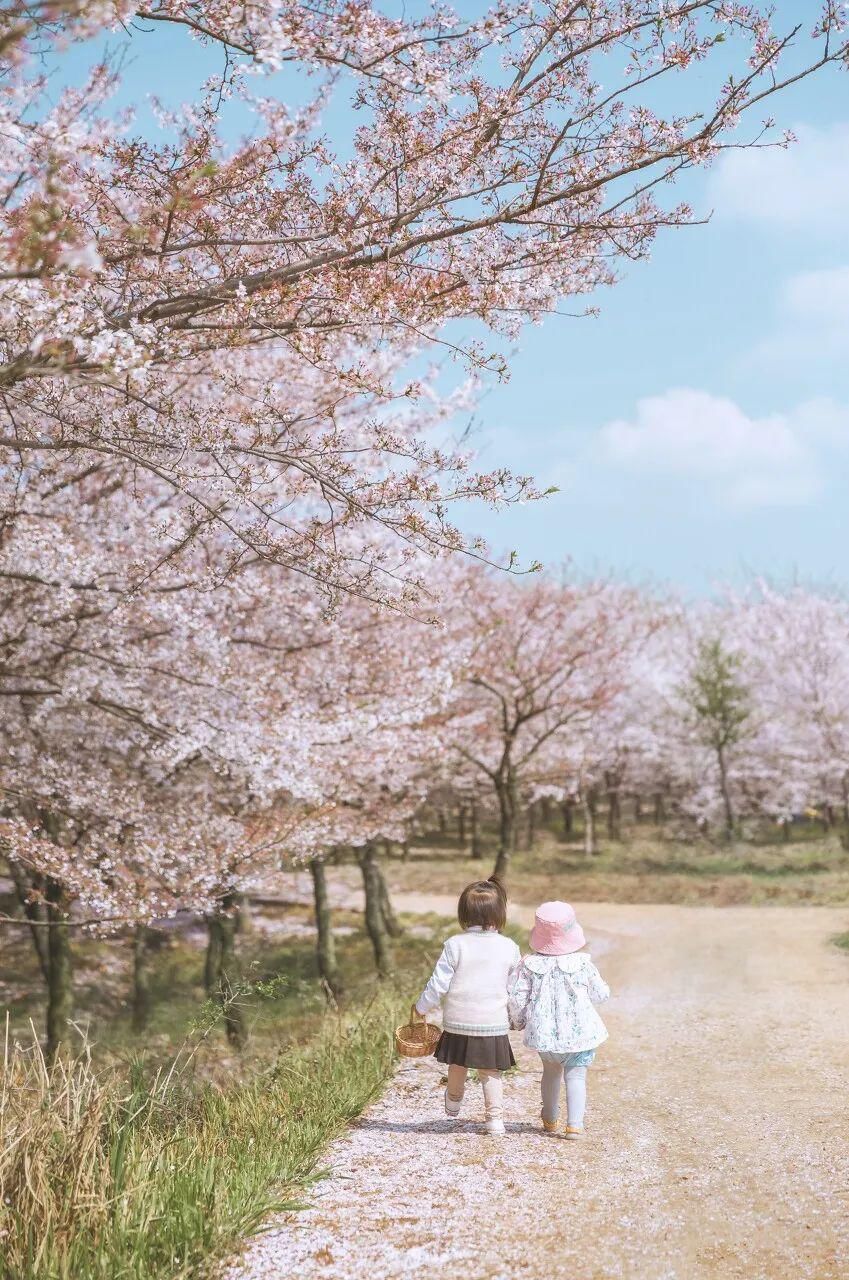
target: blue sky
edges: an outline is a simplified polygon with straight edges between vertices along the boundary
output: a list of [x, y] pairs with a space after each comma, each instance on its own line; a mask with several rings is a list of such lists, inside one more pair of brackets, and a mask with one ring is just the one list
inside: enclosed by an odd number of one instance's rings
[[556, 319], [526, 335], [512, 363], [511, 382], [487, 395], [479, 414], [483, 461], [503, 461], [562, 487], [552, 499], [483, 522], [494, 545], [509, 544], [548, 563], [569, 555], [582, 569], [608, 568], [635, 579], [669, 579], [690, 591], [704, 592], [717, 580], [739, 580], [752, 571], [847, 586], [847, 484], [849, 464], [849, 79], [836, 73], [802, 85], [777, 106], [778, 117], [798, 134], [799, 143], [789, 151], [732, 152], [718, 167], [691, 180], [687, 196], [710, 223], [661, 235], [649, 262], [630, 266], [622, 282], [602, 296], [599, 319]]
[[[691, 175], [682, 193], [710, 223], [661, 235], [650, 261], [629, 266], [621, 283], [601, 296], [599, 318], [555, 318], [525, 333], [511, 362], [510, 381], [490, 388], [479, 404], [474, 439], [482, 467], [507, 465], [561, 491], [547, 500], [497, 514], [476, 509], [462, 517], [465, 525], [486, 535], [497, 552], [515, 547], [523, 561], [537, 558], [550, 565], [571, 558], [581, 570], [603, 569], [637, 581], [668, 581], [697, 594], [723, 579], [737, 581], [751, 571], [849, 587], [847, 489], [849, 450], [849, 75], [833, 70], [799, 84], [769, 106], [781, 126], [793, 128], [800, 140], [788, 151], [731, 152], [712, 170]], [[134, 41], [120, 100], [139, 103], [151, 89], [173, 104], [191, 96], [191, 84], [208, 65], [207, 56], [180, 31], [158, 31]], [[59, 79], [77, 80], [92, 52], [86, 47], [64, 55]], [[780, 0], [786, 23], [799, 18], [800, 0]]]

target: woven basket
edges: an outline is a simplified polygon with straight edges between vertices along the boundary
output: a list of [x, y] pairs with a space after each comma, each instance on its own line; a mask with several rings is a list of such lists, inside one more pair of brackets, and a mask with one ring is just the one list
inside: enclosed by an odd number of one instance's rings
[[409, 1023], [397, 1027], [395, 1033], [396, 1048], [402, 1056], [412, 1058], [428, 1056], [434, 1052], [441, 1034], [438, 1027], [427, 1023], [412, 1005]]

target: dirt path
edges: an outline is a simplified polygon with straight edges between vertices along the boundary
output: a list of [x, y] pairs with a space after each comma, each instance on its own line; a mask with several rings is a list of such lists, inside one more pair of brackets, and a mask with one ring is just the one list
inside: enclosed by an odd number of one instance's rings
[[[482, 1134], [479, 1089], [469, 1086], [462, 1124], [444, 1120], [439, 1066], [432, 1060], [403, 1063], [387, 1092], [326, 1155], [331, 1175], [316, 1187], [313, 1209], [287, 1217], [251, 1244], [229, 1280], [391, 1280], [422, 1275], [478, 1280], [598, 1280], [612, 1276], [642, 1280], [837, 1280], [849, 1276], [849, 1149], [846, 1106], [849, 1083], [849, 960], [828, 943], [846, 924], [845, 912], [829, 908], [713, 908], [592, 904], [580, 911], [594, 955], [616, 994], [603, 1011], [611, 1036], [589, 1073], [588, 1134], [581, 1144], [544, 1136], [539, 1125], [539, 1059], [516, 1044], [520, 1071], [506, 1082], [508, 1137], [498, 1140]], [[453, 899], [398, 895], [399, 909], [453, 912]], [[528, 924], [531, 912], [518, 907], [515, 918]]]

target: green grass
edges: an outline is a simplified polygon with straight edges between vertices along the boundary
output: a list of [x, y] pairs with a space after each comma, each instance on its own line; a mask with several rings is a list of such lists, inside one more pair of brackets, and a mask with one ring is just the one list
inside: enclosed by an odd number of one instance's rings
[[[73, 1075], [46, 1076], [36, 1062], [14, 1068], [17, 1089], [27, 1091], [27, 1111], [5, 1116], [7, 1152], [17, 1137], [17, 1150], [0, 1162], [0, 1232], [4, 1245], [4, 1275], [11, 1280], [149, 1280], [205, 1274], [211, 1261], [256, 1227], [268, 1212], [296, 1203], [315, 1174], [316, 1159], [323, 1146], [374, 1097], [394, 1063], [393, 1030], [405, 1001], [391, 992], [382, 992], [358, 1015], [332, 1021], [312, 1045], [284, 1054], [275, 1066], [225, 1090], [206, 1083], [188, 1085], [182, 1076], [145, 1083], [138, 1069], [133, 1082], [99, 1077], [83, 1064]], [[75, 1176], [74, 1166], [85, 1157], [84, 1175]]]
[[849, 931], [836, 936], [833, 940], [834, 944], [841, 949], [849, 951]]
[[[156, 1002], [149, 1032], [135, 1036], [120, 1000], [129, 983], [128, 946], [88, 939], [77, 943], [76, 1017], [95, 1039], [88, 1055], [48, 1071], [35, 1050], [9, 1050], [5, 1073], [0, 1072], [0, 1274], [4, 1280], [155, 1280], [203, 1276], [273, 1209], [302, 1201], [316, 1175], [322, 1147], [374, 1097], [394, 1065], [394, 1031], [422, 984], [450, 926], [438, 918], [419, 920], [395, 942], [395, 978], [379, 983], [360, 915], [338, 912], [335, 921], [357, 929], [337, 942], [345, 995], [339, 1011], [330, 1011], [316, 976], [313, 939], [250, 934], [239, 940], [248, 983], [265, 988], [264, 998], [249, 993], [245, 1005], [252, 1033], [247, 1051], [239, 1056], [225, 1044], [215, 1006], [202, 1004], [202, 948], [187, 938], [169, 937], [154, 958], [152, 976]], [[2, 961], [8, 1002], [19, 1039], [30, 1014], [40, 1025], [41, 991], [24, 935], [13, 947], [24, 973], [10, 968], [8, 943]], [[285, 907], [285, 915], [308, 917], [302, 909]]]
[[[701, 838], [688, 840], [667, 837], [647, 823], [629, 830], [625, 841], [611, 841], [601, 829], [598, 854], [586, 856], [578, 837], [566, 842], [556, 830], [540, 830], [533, 850], [522, 849], [513, 856], [508, 874], [511, 899], [531, 905], [556, 895], [575, 901], [595, 901], [730, 905], [800, 903], [835, 905], [849, 902], [849, 854], [836, 834], [814, 833], [800, 826], [792, 841], [765, 839], [722, 845]], [[492, 834], [488, 832], [483, 860], [475, 860], [448, 842], [421, 841], [412, 848], [407, 861], [394, 860], [386, 867], [393, 891], [454, 894], [465, 882], [489, 874], [496, 854]]]

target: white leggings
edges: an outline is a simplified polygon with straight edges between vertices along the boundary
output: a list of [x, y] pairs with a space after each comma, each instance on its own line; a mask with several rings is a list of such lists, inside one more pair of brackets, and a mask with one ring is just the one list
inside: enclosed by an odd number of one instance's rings
[[561, 1079], [565, 1079], [567, 1108], [567, 1122], [570, 1126], [578, 1128], [583, 1127], [586, 1102], [586, 1066], [566, 1066], [561, 1061], [543, 1059], [543, 1070], [541, 1087], [542, 1097], [542, 1118], [552, 1124], [558, 1120]]
[[[486, 1120], [501, 1120], [503, 1115], [503, 1091], [501, 1071], [478, 1069], [477, 1073], [482, 1085]], [[463, 1098], [468, 1068], [453, 1064], [448, 1066], [447, 1077], [448, 1075], [447, 1092], [449, 1100], [459, 1102]]]

